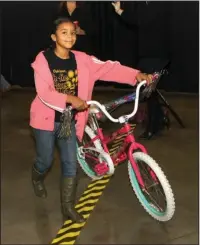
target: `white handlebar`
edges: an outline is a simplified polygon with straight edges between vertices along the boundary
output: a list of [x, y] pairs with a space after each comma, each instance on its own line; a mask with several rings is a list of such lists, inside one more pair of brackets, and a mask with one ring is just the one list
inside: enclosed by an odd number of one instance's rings
[[127, 121], [127, 120], [135, 115], [138, 109], [139, 100], [139, 96], [140, 88], [147, 83], [146, 82], [145, 80], [141, 82], [137, 85], [136, 92], [135, 103], [133, 112], [131, 114], [127, 115], [121, 116], [117, 119], [113, 118], [110, 114], [106, 109], [105, 106], [96, 101], [87, 101], [87, 104], [90, 105], [95, 105], [107, 116], [109, 120], [115, 123], [123, 123]]

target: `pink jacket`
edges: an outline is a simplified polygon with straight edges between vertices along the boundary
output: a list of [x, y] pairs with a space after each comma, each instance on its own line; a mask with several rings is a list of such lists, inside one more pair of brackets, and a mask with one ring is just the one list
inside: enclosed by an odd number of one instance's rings
[[[66, 95], [58, 92], [55, 90], [53, 78], [47, 62], [42, 51], [37, 56], [35, 60], [32, 64], [34, 71], [35, 85], [37, 94], [31, 105], [30, 114], [30, 126], [37, 129], [53, 131], [54, 127], [55, 110], [62, 112], [66, 106]], [[91, 100], [94, 84], [96, 80], [113, 81], [120, 83], [126, 83], [131, 85], [135, 85], [136, 81], [135, 77], [139, 71], [122, 65], [118, 62], [108, 61], [104, 62], [98, 59], [93, 56], [90, 56], [85, 53], [76, 51], [72, 51], [75, 55], [76, 60], [77, 64], [78, 76], [78, 97], [86, 101]], [[89, 112], [86, 111], [77, 113], [76, 119], [77, 119], [76, 130], [77, 138], [81, 141], [84, 133], [84, 129], [87, 122], [88, 114]]]

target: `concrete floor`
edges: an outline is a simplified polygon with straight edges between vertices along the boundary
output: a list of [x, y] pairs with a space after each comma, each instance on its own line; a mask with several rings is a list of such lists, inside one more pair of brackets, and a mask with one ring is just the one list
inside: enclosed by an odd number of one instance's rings
[[[198, 138], [199, 134], [198, 129], [198, 96], [168, 95], [167, 98], [184, 120], [187, 128], [182, 130], [173, 119], [171, 130], [165, 132], [155, 140], [143, 142], [151, 154], [159, 163], [168, 177], [176, 197], [176, 212], [174, 218], [167, 223], [159, 223], [152, 219], [143, 209], [138, 202], [129, 185], [126, 165], [121, 165], [116, 171], [115, 175], [105, 190], [76, 243], [79, 244], [198, 244]], [[34, 159], [34, 145], [28, 125], [29, 119], [29, 107], [35, 91], [18, 90], [7, 93], [2, 99], [1, 122], [1, 195], [1, 244], [49, 244], [55, 236], [62, 223], [59, 200], [59, 181], [60, 170], [57, 155], [53, 169], [46, 180], [46, 185], [48, 189], [48, 200], [41, 200], [35, 197], [33, 193], [30, 178], [31, 165]], [[120, 96], [126, 92], [94, 92], [94, 98], [103, 101]], [[90, 180], [80, 171], [80, 182], [77, 195], [81, 195]]]

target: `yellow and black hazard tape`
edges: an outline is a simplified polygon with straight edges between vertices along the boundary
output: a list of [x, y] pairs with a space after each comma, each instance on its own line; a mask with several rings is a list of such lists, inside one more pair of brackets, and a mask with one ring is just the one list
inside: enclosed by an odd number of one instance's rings
[[[92, 181], [82, 195], [77, 204], [75, 207], [80, 214], [82, 214], [86, 221], [82, 223], [77, 223], [71, 221], [73, 220], [68, 220], [64, 223], [62, 227], [58, 232], [55, 238], [53, 239], [52, 244], [74, 244], [81, 231], [85, 225], [91, 213], [95, 207], [95, 206], [98, 201], [111, 177], [111, 176], [106, 175], [108, 176], [106, 176], [99, 180]], [[110, 154], [113, 155], [114, 153], [122, 143], [125, 137], [126, 137], [126, 133], [122, 135], [118, 136], [112, 143], [109, 150]], [[131, 124], [131, 131], [135, 129], [135, 124]]]
[[80, 214], [82, 214], [85, 219], [85, 222], [81, 223], [77, 223], [70, 221], [72, 220], [67, 220], [63, 225], [61, 229], [58, 232], [55, 238], [52, 242], [52, 244], [74, 244], [82, 229], [85, 225], [91, 213], [103, 192], [106, 186], [109, 181], [111, 176], [106, 176], [102, 178], [103, 179], [93, 181], [89, 184], [87, 188], [82, 195], [77, 204], [75, 207]]

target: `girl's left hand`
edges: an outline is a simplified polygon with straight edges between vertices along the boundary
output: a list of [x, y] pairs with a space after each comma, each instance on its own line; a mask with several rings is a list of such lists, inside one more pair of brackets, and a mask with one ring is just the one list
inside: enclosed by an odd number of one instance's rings
[[149, 74], [147, 74], [139, 72], [136, 76], [136, 80], [139, 82], [141, 82], [145, 80], [147, 81], [147, 85], [148, 85], [152, 82], [153, 78], [153, 75]]

